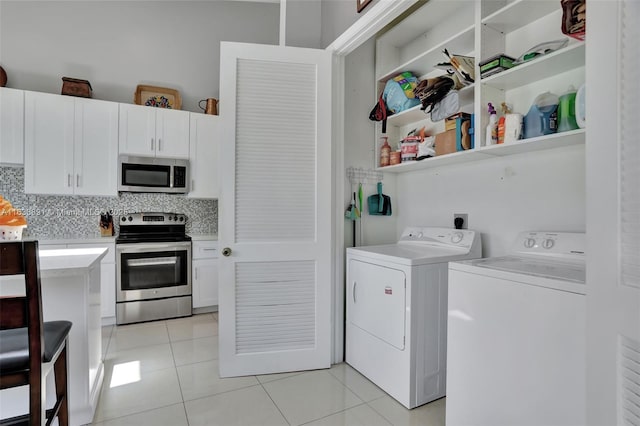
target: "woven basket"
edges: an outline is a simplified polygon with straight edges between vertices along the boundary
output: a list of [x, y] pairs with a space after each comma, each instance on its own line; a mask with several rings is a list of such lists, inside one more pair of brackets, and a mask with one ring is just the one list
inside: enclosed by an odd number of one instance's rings
[[22, 239], [22, 235], [23, 229], [27, 227], [27, 225], [11, 226], [4, 225], [0, 225], [0, 241], [14, 241]]

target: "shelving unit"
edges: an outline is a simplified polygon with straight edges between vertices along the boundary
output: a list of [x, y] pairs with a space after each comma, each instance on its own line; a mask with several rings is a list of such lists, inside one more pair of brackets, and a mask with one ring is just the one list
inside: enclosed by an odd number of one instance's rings
[[571, 131], [522, 140], [506, 144], [500, 144], [483, 147], [466, 151], [462, 151], [445, 155], [429, 158], [424, 160], [407, 162], [396, 165], [376, 168], [381, 171], [392, 173], [402, 173], [412, 171], [439, 167], [478, 161], [496, 157], [501, 157], [537, 151], [553, 149], [576, 145], [580, 145], [584, 144], [585, 134], [585, 128]]
[[[556, 91], [557, 96], [571, 84], [577, 89], [584, 81], [585, 43], [567, 37], [561, 33], [561, 2], [532, 0], [489, 0], [453, 2], [444, 0], [432, 0], [414, 11], [378, 37], [376, 43], [376, 58], [377, 94], [383, 87], [387, 80], [404, 71], [410, 71], [420, 79], [443, 74], [433, 66], [444, 61], [442, 50], [446, 48], [450, 53], [476, 56], [476, 83], [459, 91], [461, 111], [475, 114], [474, 149], [407, 163], [375, 169], [385, 172], [398, 173], [477, 161], [498, 156], [506, 156], [567, 146], [584, 144], [586, 131], [582, 129], [516, 141], [508, 144], [484, 146], [485, 129], [488, 123], [487, 103], [491, 102], [495, 105], [505, 102], [515, 107], [524, 116], [536, 95], [548, 90]], [[477, 63], [500, 52], [516, 58], [538, 43], [566, 38], [570, 41], [566, 47], [481, 80]], [[430, 135], [444, 131], [444, 122], [432, 123], [429, 116], [418, 106], [387, 117], [387, 135], [392, 146], [412, 129], [424, 126]], [[379, 154], [381, 135], [381, 124], [377, 123], [375, 150]]]

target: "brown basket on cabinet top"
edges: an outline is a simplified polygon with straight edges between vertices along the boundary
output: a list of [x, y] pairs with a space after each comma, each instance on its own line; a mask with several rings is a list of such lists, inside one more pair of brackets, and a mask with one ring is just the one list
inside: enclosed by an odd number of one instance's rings
[[163, 108], [181, 110], [181, 97], [179, 91], [174, 89], [154, 86], [142, 85], [138, 85], [134, 97], [134, 104]]
[[86, 80], [79, 79], [66, 77], [62, 77], [63, 82], [61, 94], [66, 95], [88, 98], [92, 98], [92, 88], [90, 83]]

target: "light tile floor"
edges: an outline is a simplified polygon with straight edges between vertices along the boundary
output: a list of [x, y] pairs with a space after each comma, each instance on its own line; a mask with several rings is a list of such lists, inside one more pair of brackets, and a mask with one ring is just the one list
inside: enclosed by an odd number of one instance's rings
[[105, 378], [93, 425], [98, 426], [190, 426], [203, 425], [210, 426], [295, 425], [332, 426], [336, 425], [397, 426], [413, 425], [430, 426], [445, 426], [445, 398], [412, 410], [406, 409], [351, 367], [343, 363], [325, 370], [220, 379], [218, 375], [217, 313], [178, 319], [122, 326], [104, 327], [102, 344], [105, 357]]

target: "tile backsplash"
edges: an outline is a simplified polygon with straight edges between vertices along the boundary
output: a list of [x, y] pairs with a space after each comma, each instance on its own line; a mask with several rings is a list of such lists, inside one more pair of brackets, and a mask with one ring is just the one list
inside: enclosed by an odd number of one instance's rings
[[118, 231], [118, 217], [123, 213], [144, 211], [149, 212], [171, 212], [187, 214], [187, 234], [217, 234], [218, 205], [217, 200], [205, 200], [188, 198], [183, 195], [142, 193], [123, 193], [116, 197], [80, 196], [57, 196], [24, 194], [24, 168], [0, 167], [0, 194], [12, 203], [15, 208], [21, 210], [27, 219], [28, 225], [22, 236], [41, 239], [82, 238], [100, 237], [99, 228], [100, 212], [113, 211], [116, 235]]

